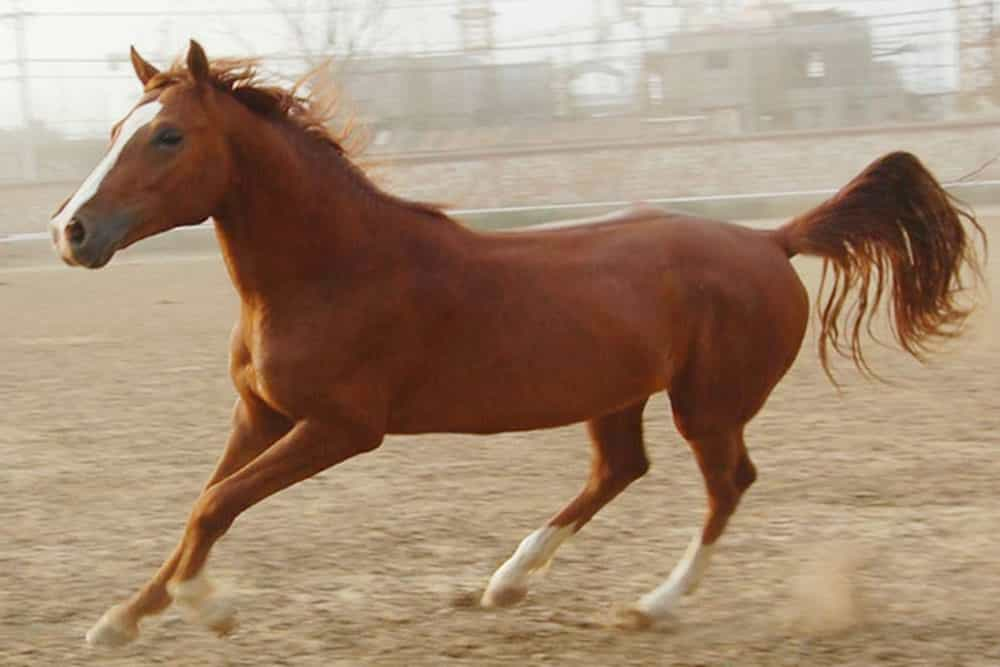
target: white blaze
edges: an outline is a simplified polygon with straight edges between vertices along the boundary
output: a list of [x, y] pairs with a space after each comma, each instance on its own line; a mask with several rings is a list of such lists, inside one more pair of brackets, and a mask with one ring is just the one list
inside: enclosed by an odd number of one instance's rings
[[156, 117], [163, 106], [157, 101], [152, 101], [133, 110], [123, 123], [109, 151], [55, 218], [50, 221], [50, 226], [61, 235], [80, 207], [92, 198], [107, 175], [115, 165], [123, 149], [135, 133], [148, 124]]

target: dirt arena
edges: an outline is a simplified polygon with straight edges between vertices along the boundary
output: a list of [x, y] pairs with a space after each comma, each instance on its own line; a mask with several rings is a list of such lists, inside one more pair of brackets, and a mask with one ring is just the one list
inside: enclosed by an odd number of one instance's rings
[[[146, 622], [139, 642], [119, 651], [89, 649], [82, 636], [103, 611], [142, 584], [173, 546], [195, 495], [220, 452], [234, 395], [226, 374], [227, 339], [237, 303], [220, 260], [195, 232], [191, 251], [128, 251], [99, 273], [63, 268], [44, 244], [0, 244], [0, 489], [0, 664], [5, 666], [146, 665], [725, 665], [778, 667], [784, 665], [1000, 665], [1000, 372], [997, 309], [984, 306], [970, 333], [925, 367], [871, 345], [873, 363], [894, 384], [870, 384], [842, 364], [843, 394], [839, 396], [820, 372], [811, 336], [794, 367], [748, 432], [748, 442], [760, 476], [735, 517], [700, 592], [686, 600], [673, 623], [648, 632], [623, 632], [609, 626], [610, 611], [663, 581], [701, 521], [705, 501], [694, 461], [670, 422], [666, 398], [652, 401], [646, 413], [652, 472], [611, 505], [559, 554], [522, 607], [487, 612], [470, 603], [518, 541], [573, 497], [587, 474], [588, 448], [583, 427], [489, 437], [391, 437], [384, 447], [280, 494], [243, 515], [215, 550], [210, 569], [239, 590], [241, 628], [224, 641], [184, 622], [174, 610]], [[0, 232], [25, 231], [26, 204], [5, 205]], [[810, 288], [818, 284], [816, 261], [795, 260]], [[994, 291], [1000, 280], [996, 255], [988, 272]], [[1000, 218], [987, 220], [995, 238]], [[55, 201], [30, 209], [32, 217]]]

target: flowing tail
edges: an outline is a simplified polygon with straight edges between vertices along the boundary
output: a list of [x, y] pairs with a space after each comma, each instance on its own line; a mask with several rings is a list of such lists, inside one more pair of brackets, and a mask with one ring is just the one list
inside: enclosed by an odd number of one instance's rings
[[784, 247], [789, 257], [799, 254], [823, 257], [823, 276], [816, 308], [820, 320], [819, 355], [826, 375], [836, 384], [829, 367], [829, 349], [852, 361], [862, 374], [874, 377], [861, 348], [862, 329], [874, 338], [871, 328], [873, 317], [884, 297], [888, 296], [893, 336], [905, 351], [922, 361], [934, 341], [957, 337], [973, 307], [963, 301], [964, 292], [982, 281], [982, 263], [976, 241], [981, 239], [985, 258], [986, 234], [973, 215], [952, 198], [913, 154], [895, 151], [876, 160], [830, 199], [775, 231], [775, 240]]

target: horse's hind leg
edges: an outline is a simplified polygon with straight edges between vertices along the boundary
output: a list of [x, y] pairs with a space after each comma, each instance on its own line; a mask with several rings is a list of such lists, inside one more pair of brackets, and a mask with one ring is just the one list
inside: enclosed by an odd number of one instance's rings
[[635, 606], [627, 611], [622, 619], [624, 624], [644, 627], [668, 616], [682, 596], [694, 592], [706, 570], [716, 542], [722, 534], [742, 495], [756, 480], [755, 468], [748, 455], [743, 438], [743, 424], [735, 428], [688, 438], [704, 478], [708, 499], [708, 512], [701, 532], [695, 536], [686, 551], [665, 582], [641, 598]]
[[589, 480], [579, 494], [545, 526], [533, 532], [522, 541], [511, 558], [494, 573], [482, 597], [483, 606], [506, 606], [516, 603], [525, 597], [530, 575], [548, 563], [561, 543], [581, 528], [606, 504], [647, 471], [648, 463], [643, 442], [642, 415], [646, 400], [623, 410], [588, 422], [592, 445], [592, 460]]

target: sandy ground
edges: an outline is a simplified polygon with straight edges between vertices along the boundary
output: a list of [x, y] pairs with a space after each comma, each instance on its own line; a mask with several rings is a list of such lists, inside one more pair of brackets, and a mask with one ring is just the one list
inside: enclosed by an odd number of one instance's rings
[[[86, 648], [82, 635], [104, 610], [139, 587], [174, 545], [192, 501], [223, 443], [233, 394], [226, 373], [226, 341], [237, 304], [221, 263], [213, 254], [125, 253], [102, 272], [63, 268], [43, 244], [0, 245], [0, 572], [0, 664], [7, 666], [76, 665], [719, 665], [1000, 665], [1000, 549], [997, 512], [1000, 471], [1000, 344], [996, 309], [984, 307], [971, 333], [926, 367], [872, 346], [874, 362], [893, 385], [867, 384], [843, 366], [844, 394], [838, 395], [819, 370], [812, 337], [747, 437], [760, 477], [732, 522], [704, 585], [664, 628], [628, 633], [607, 626], [610, 610], [658, 584], [679, 557], [705, 511], [701, 482], [689, 452], [672, 427], [665, 399], [652, 401], [645, 416], [653, 469], [564, 548], [521, 607], [495, 613], [468, 604], [521, 538], [569, 500], [585, 478], [589, 453], [583, 427], [491, 437], [391, 437], [384, 447], [274, 497], [244, 515], [214, 552], [212, 571], [238, 588], [242, 626], [224, 641], [184, 622], [174, 610], [147, 622], [139, 642], [118, 652]], [[808, 284], [816, 286], [816, 262], [796, 261]], [[995, 257], [989, 275], [995, 291], [999, 276]]]

